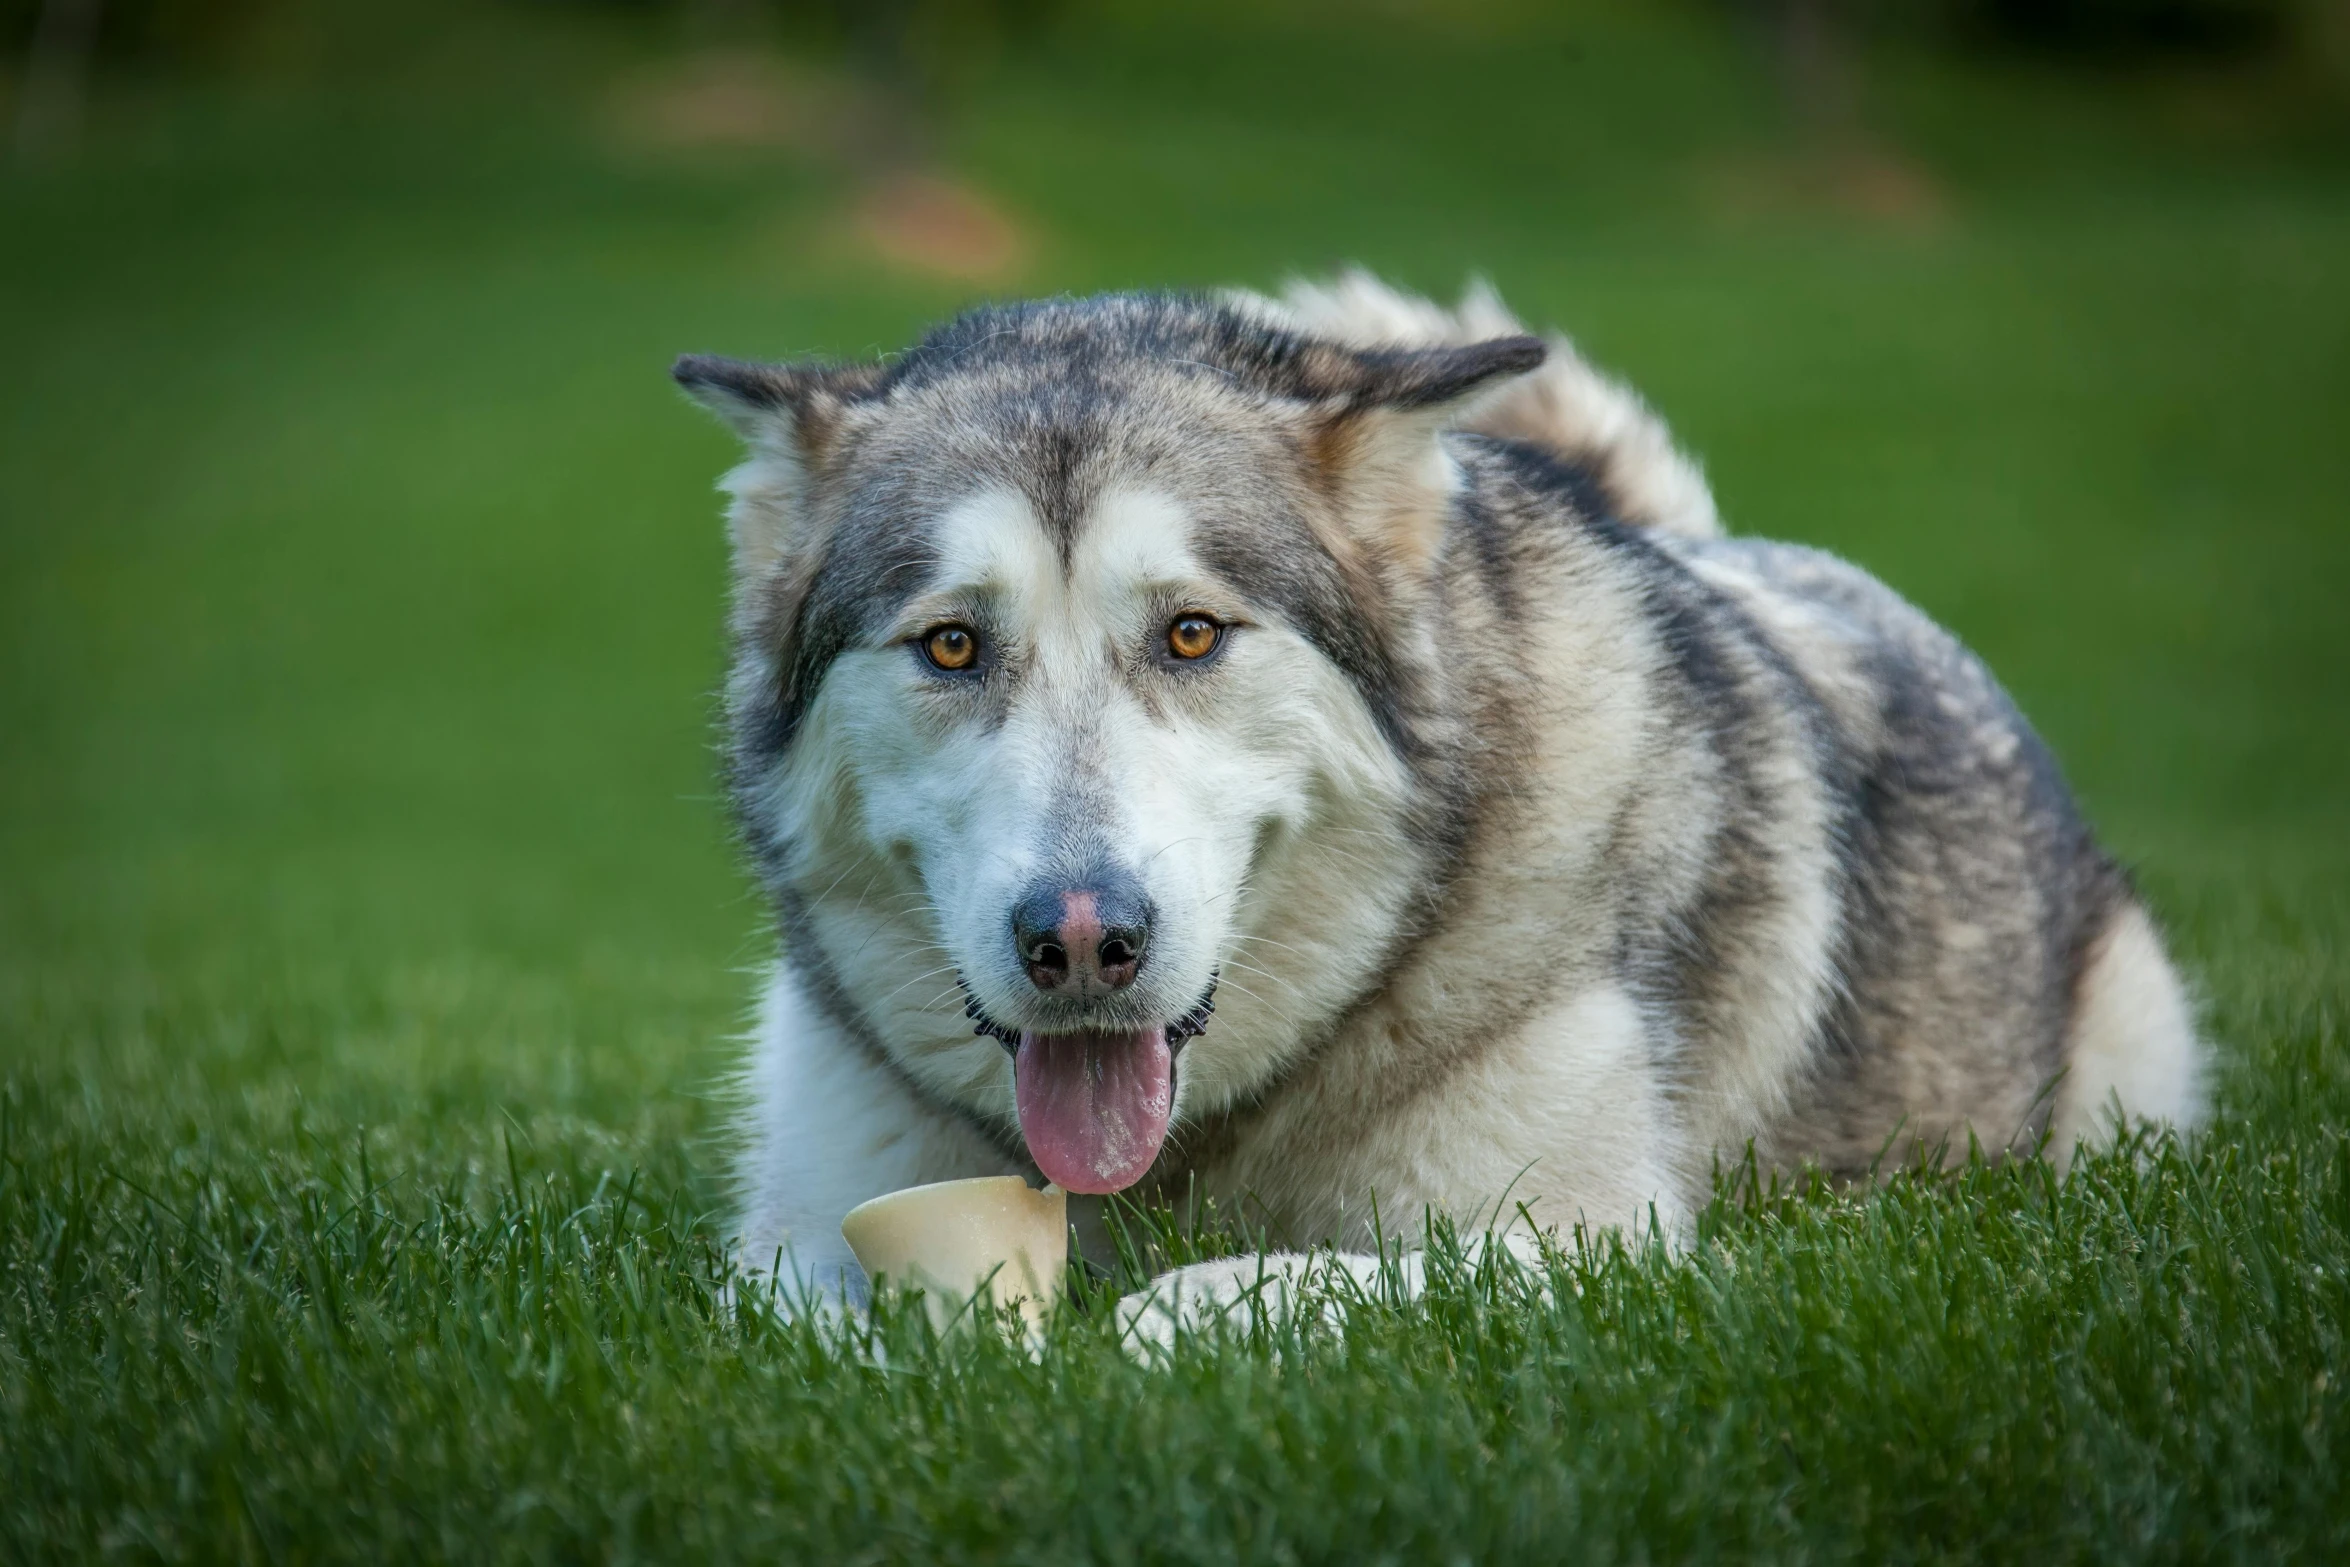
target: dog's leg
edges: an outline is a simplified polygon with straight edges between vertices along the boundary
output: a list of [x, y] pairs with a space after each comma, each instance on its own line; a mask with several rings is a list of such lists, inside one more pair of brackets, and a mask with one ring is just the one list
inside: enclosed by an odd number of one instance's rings
[[[1607, 983], [1570, 994], [1530, 1022], [1514, 1040], [1498, 1042], [1442, 1088], [1420, 1096], [1388, 1123], [1351, 1141], [1349, 1151], [1369, 1155], [1325, 1172], [1326, 1188], [1382, 1193], [1408, 1238], [1424, 1212], [1452, 1213], [1466, 1232], [1497, 1222], [1505, 1233], [1471, 1233], [1464, 1243], [1473, 1260], [1490, 1244], [1502, 1244], [1523, 1262], [1539, 1257], [1539, 1243], [1528, 1230], [1561, 1224], [1679, 1247], [1687, 1240], [1687, 1198], [1695, 1189], [1680, 1153], [1684, 1140], [1640, 1012], [1620, 987]], [[1409, 1248], [1383, 1274], [1378, 1256], [1340, 1252], [1251, 1254], [1174, 1270], [1120, 1306], [1120, 1322], [1140, 1349], [1171, 1344], [1177, 1334], [1219, 1323], [1242, 1328], [1285, 1316], [1303, 1303], [1335, 1321], [1339, 1299], [1356, 1291], [1398, 1290], [1408, 1301], [1425, 1288], [1425, 1258]]]
[[2058, 1091], [2048, 1151], [2062, 1170], [2080, 1147], [2106, 1143], [2141, 1120], [2165, 1122], [2187, 1132], [2200, 1124], [2205, 1113], [2207, 1054], [2197, 1034], [2192, 1003], [2144, 907], [2132, 898], [2115, 912], [2093, 946], [2080, 983], [2069, 1044], [2067, 1073]]
[[742, 1213], [738, 1259], [751, 1285], [770, 1285], [784, 1307], [862, 1304], [867, 1283], [840, 1233], [840, 1220], [851, 1208], [870, 1198], [916, 1184], [1018, 1172], [1017, 1167], [968, 1124], [922, 1104], [905, 1082], [809, 1002], [787, 964], [781, 964], [764, 996], [747, 1079], [748, 1100], [742, 1125]]
[[[1385, 1260], [1369, 1254], [1328, 1251], [1304, 1253], [1253, 1253], [1184, 1267], [1160, 1276], [1144, 1292], [1121, 1301], [1117, 1309], [1122, 1339], [1133, 1350], [1144, 1355], [1171, 1350], [1178, 1336], [1216, 1329], [1245, 1333], [1255, 1325], [1279, 1322], [1304, 1305], [1319, 1306], [1324, 1325], [1339, 1327], [1347, 1298], [1376, 1297], [1386, 1290], [1404, 1301], [1416, 1300], [1426, 1289], [1426, 1254], [1415, 1249]], [[1531, 1233], [1515, 1232], [1472, 1236], [1463, 1243], [1464, 1261], [1476, 1267], [1488, 1246], [1500, 1245], [1520, 1264], [1538, 1270], [1543, 1264], [1542, 1242]]]

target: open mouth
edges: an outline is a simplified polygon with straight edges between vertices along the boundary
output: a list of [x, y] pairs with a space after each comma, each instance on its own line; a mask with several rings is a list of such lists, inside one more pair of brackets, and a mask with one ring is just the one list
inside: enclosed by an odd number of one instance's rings
[[1106, 1194], [1131, 1186], [1148, 1171], [1164, 1143], [1172, 1111], [1175, 1058], [1188, 1040], [1203, 1032], [1213, 1008], [1215, 978], [1194, 1008], [1172, 1023], [1125, 1030], [1015, 1031], [990, 1019], [973, 996], [965, 1007], [978, 1033], [998, 1038], [1013, 1056], [1018, 1122], [1032, 1158], [1048, 1180], [1073, 1193]]

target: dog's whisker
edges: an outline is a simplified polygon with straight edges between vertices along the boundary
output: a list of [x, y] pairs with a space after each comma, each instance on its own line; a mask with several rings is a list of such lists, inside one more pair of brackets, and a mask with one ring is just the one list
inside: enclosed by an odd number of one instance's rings
[[820, 893], [810, 900], [811, 904], [820, 903], [830, 897], [831, 893], [837, 889], [841, 882], [860, 868], [858, 864], [852, 863], [843, 868], [838, 876]]
[[1147, 871], [1156, 862], [1158, 858], [1173, 849], [1191, 843], [1207, 841], [1199, 834], [1188, 837], [1174, 840], [1159, 849], [1143, 862], [1142, 869]]
[[1285, 1008], [1273, 1003], [1238, 980], [1227, 980], [1226, 983], [1254, 1001], [1286, 1025], [1295, 1026], [1295, 1016]]
[[870, 1004], [876, 1008], [886, 1005], [887, 1002], [912, 985], [941, 974], [954, 972], [954, 965], [950, 963], [921, 972], [902, 982]]
[[1283, 976], [1256, 965], [1246, 963], [1236, 958], [1227, 959], [1228, 966], [1258, 975], [1281, 985], [1302, 998], [1304, 993], [1294, 982]]
[[959, 984], [937, 992], [920, 1004], [918, 1010], [928, 1012], [938, 1009], [946, 1002], [963, 993]]
[[1236, 942], [1274, 946], [1311, 960], [1315, 955], [1306, 950], [1264, 935], [1252, 933], [1242, 933], [1235, 937]]

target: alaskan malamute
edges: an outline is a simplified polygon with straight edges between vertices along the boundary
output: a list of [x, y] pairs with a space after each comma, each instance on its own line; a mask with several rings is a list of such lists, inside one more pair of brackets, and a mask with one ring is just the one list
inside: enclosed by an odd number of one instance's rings
[[[1644, 405], [1557, 340], [1531, 337], [1481, 288], [1450, 313], [1358, 275], [1282, 298], [1123, 295], [975, 309], [885, 363], [768, 365], [688, 356], [674, 374], [748, 443], [732, 492], [734, 666], [728, 694], [733, 799], [782, 937], [749, 1068], [741, 1255], [853, 1300], [864, 1287], [838, 1231], [854, 1203], [914, 1183], [1018, 1171], [1081, 1194], [1198, 1192], [1244, 1208], [1301, 1246], [1365, 1247], [1375, 1222], [1408, 1239], [1432, 1211], [1507, 1229], [1673, 1225], [1706, 1198], [1717, 1159], [1858, 1175], [1947, 1143], [2064, 1156], [2120, 1118], [2195, 1121], [2203, 1059], [2190, 1007], [2144, 907], [2085, 826], [2048, 751], [1978, 660], [1870, 575], [1816, 549], [1724, 537], [1705, 483]], [[1214, 1303], [1289, 1256], [1195, 1270], [1158, 1297]]]

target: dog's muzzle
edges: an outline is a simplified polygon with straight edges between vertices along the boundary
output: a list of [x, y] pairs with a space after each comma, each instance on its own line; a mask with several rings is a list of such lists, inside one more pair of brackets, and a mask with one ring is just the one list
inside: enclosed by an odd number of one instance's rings
[[1015, 1031], [991, 1019], [965, 983], [966, 1015], [973, 1019], [975, 1033], [997, 1038], [1013, 1056], [1017, 1116], [1030, 1154], [1047, 1179], [1073, 1193], [1104, 1194], [1130, 1187], [1150, 1169], [1165, 1141], [1172, 1110], [1175, 1060], [1184, 1044], [1204, 1031], [1214, 1009], [1215, 975], [1195, 1006], [1171, 1023], [1127, 1030]]

